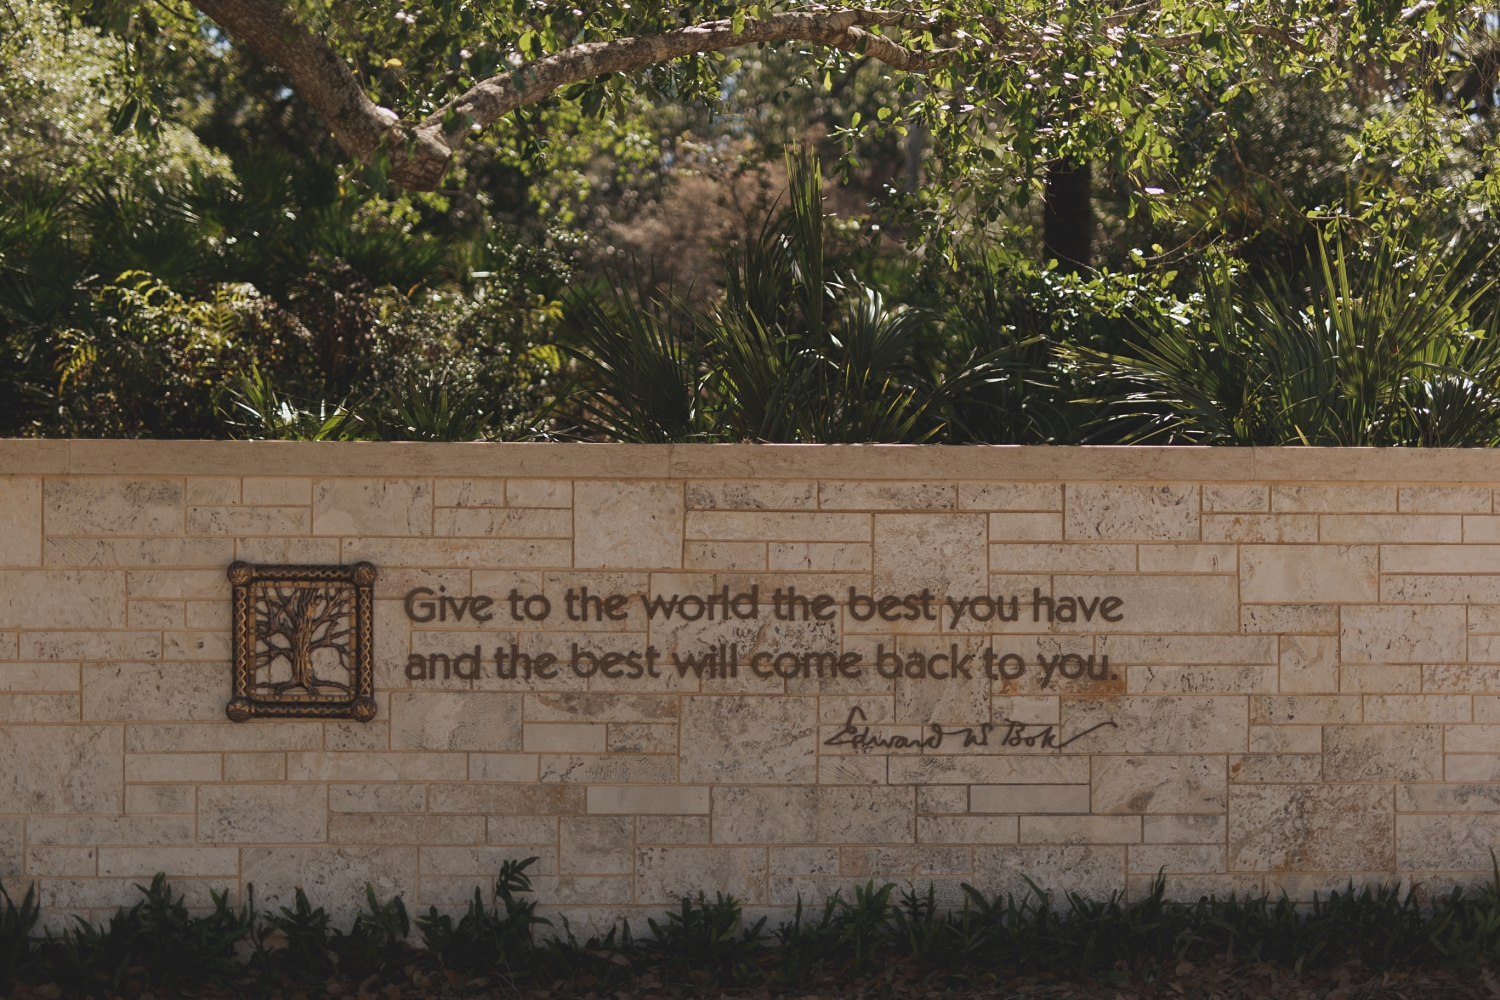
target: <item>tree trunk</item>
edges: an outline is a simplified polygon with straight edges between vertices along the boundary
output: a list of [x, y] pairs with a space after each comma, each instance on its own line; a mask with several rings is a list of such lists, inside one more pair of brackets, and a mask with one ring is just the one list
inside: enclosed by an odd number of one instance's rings
[[1045, 179], [1044, 242], [1044, 256], [1048, 259], [1058, 259], [1061, 272], [1071, 274], [1090, 268], [1095, 219], [1092, 204], [1092, 173], [1090, 163], [1077, 164], [1067, 160], [1056, 160], [1049, 163]]

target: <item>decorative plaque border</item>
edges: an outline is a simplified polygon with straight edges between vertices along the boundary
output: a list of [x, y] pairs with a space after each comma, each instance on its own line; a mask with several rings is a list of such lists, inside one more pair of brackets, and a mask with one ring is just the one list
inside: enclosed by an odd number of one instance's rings
[[[243, 722], [255, 717], [373, 720], [378, 709], [373, 696], [373, 584], [378, 575], [375, 565], [364, 561], [349, 565], [255, 565], [236, 560], [226, 571], [231, 584], [233, 694], [224, 711], [233, 722]], [[314, 641], [336, 652], [347, 673], [348, 682], [319, 679], [312, 671], [309, 650], [303, 650], [310, 687], [294, 672], [292, 681], [275, 684], [258, 676], [278, 657], [266, 653], [286, 648], [268, 643], [268, 636], [286, 634], [267, 625], [267, 587], [278, 599], [314, 589], [322, 592], [299, 605], [281, 616], [295, 619], [313, 602], [321, 600], [322, 634], [304, 631], [303, 644]], [[320, 693], [326, 687], [345, 696], [327, 698]], [[287, 697], [289, 690], [301, 690], [301, 696]]]

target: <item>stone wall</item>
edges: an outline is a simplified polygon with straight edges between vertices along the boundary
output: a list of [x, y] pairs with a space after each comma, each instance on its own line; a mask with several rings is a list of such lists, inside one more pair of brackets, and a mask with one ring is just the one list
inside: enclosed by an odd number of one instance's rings
[[[1319, 892], [1353, 879], [1448, 884], [1489, 876], [1500, 812], [1500, 455], [1480, 451], [338, 444], [0, 441], [0, 877], [13, 890], [34, 879], [47, 906], [99, 915], [160, 869], [202, 904], [210, 887], [254, 888], [257, 906], [284, 903], [295, 884], [347, 917], [367, 882], [418, 907], [458, 905], [506, 859], [535, 855], [539, 897], [585, 927], [659, 909], [689, 892], [727, 890], [762, 912], [873, 880], [932, 882], [946, 902], [968, 881], [989, 893], [1038, 883], [1095, 894], [1138, 893], [1163, 869], [1173, 894]], [[248, 563], [374, 563], [375, 720], [230, 720], [230, 566]]]

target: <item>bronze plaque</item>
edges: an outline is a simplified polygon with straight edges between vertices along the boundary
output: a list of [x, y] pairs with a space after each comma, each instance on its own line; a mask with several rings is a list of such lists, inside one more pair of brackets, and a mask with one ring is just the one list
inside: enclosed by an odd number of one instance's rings
[[370, 562], [330, 566], [304, 565], [255, 565], [235, 561], [227, 571], [232, 585], [233, 695], [225, 710], [230, 719], [240, 723], [253, 717], [347, 719], [368, 722], [377, 714], [373, 693], [373, 585], [378, 571]]

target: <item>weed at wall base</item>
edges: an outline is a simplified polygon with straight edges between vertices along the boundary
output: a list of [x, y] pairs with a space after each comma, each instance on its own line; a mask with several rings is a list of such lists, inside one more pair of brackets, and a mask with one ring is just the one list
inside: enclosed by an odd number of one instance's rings
[[366, 885], [365, 906], [347, 932], [334, 926], [329, 914], [298, 889], [292, 906], [258, 914], [250, 904], [231, 909], [227, 894], [212, 893], [212, 912], [192, 914], [161, 873], [140, 889], [143, 899], [97, 926], [79, 918], [61, 933], [37, 932], [41, 915], [34, 885], [18, 901], [0, 885], [0, 982], [55, 983], [70, 994], [102, 996], [167, 987], [233, 987], [266, 997], [296, 983], [356, 986], [364, 993], [380, 982], [463, 985], [477, 979], [515, 984], [570, 982], [596, 990], [638, 975], [689, 987], [800, 986], [819, 981], [890, 979], [897, 968], [934, 971], [979, 986], [1008, 973], [1054, 973], [1149, 981], [1183, 962], [1274, 963], [1299, 970], [1356, 961], [1371, 969], [1418, 965], [1469, 967], [1500, 959], [1500, 866], [1491, 881], [1474, 892], [1459, 887], [1423, 906], [1415, 893], [1390, 886], [1346, 890], [1301, 906], [1285, 898], [1203, 898], [1191, 905], [1166, 900], [1164, 877], [1139, 901], [1050, 895], [1028, 880], [1028, 894], [989, 897], [967, 884], [961, 907], [940, 908], [934, 889], [867, 882], [847, 900], [837, 892], [813, 908], [798, 900], [791, 919], [768, 932], [764, 917], [748, 925], [734, 896], [685, 898], [661, 920], [648, 919], [649, 936], [634, 937], [628, 923], [581, 943], [564, 918], [558, 926], [538, 915], [526, 869], [537, 859], [505, 862], [487, 905], [479, 888], [458, 920], [433, 908], [415, 920], [420, 946], [401, 898], [383, 901]]

